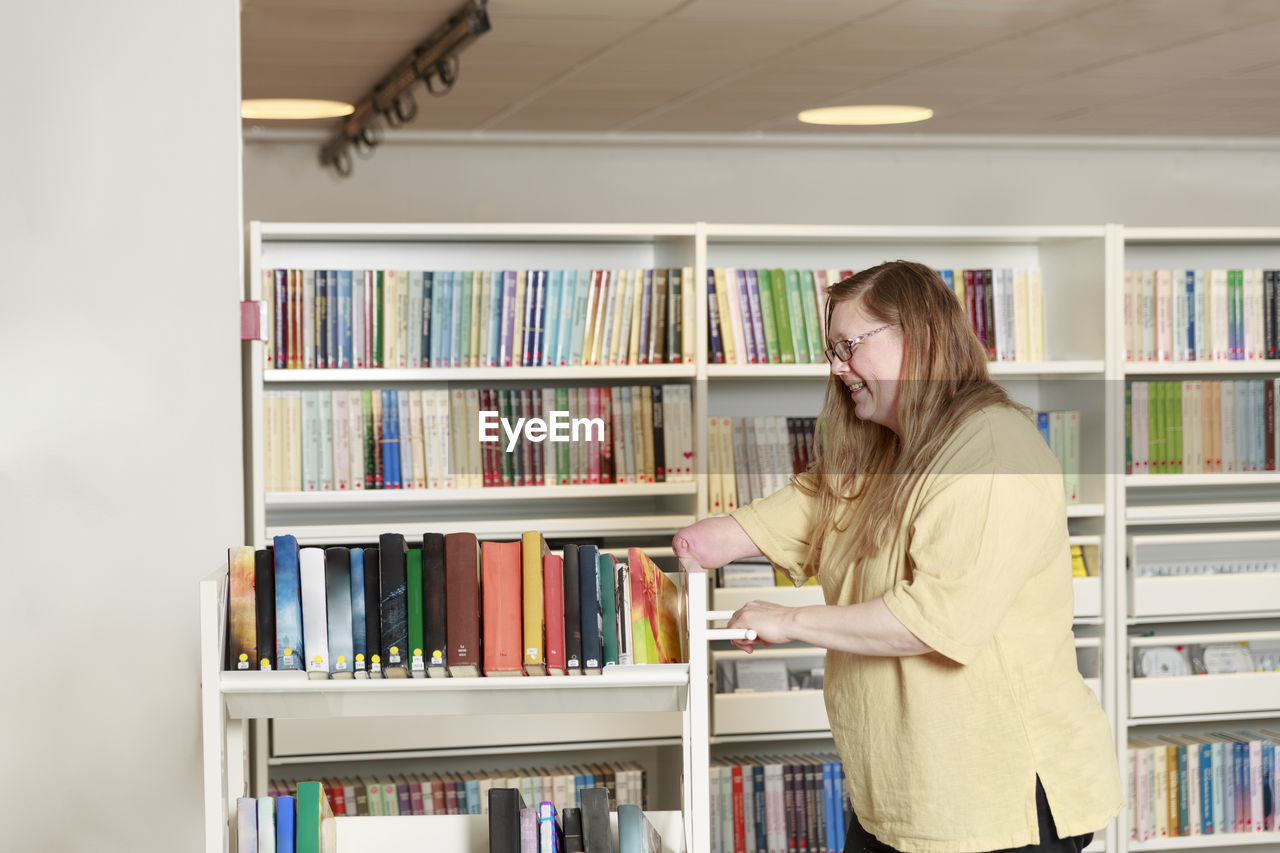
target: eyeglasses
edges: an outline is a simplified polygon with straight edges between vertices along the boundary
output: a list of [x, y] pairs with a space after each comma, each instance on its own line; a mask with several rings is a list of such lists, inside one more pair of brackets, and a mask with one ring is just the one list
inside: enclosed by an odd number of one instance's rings
[[842, 361], [846, 362], [851, 358], [856, 348], [869, 338], [880, 332], [900, 324], [890, 323], [858, 336], [851, 340], [843, 340], [835, 342], [832, 346], [824, 351], [828, 362]]

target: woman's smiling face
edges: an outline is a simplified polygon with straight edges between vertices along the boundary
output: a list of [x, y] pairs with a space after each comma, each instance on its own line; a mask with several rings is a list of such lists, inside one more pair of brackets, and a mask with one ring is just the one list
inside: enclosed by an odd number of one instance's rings
[[[900, 325], [893, 325], [867, 337], [855, 347], [849, 361], [835, 359], [829, 363], [830, 372], [848, 388], [858, 418], [875, 422], [901, 435], [897, 412], [903, 355], [903, 340]], [[865, 314], [860, 298], [835, 304], [828, 332], [828, 346], [843, 340], [854, 340], [887, 325]]]

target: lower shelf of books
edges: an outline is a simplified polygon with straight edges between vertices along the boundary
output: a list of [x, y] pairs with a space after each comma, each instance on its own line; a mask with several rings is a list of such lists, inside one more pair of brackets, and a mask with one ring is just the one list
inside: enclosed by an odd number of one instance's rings
[[1127, 845], [1127, 851], [1186, 851], [1212, 849], [1221, 851], [1240, 850], [1254, 850], [1271, 851], [1280, 850], [1280, 832], [1237, 833], [1156, 839], [1145, 841], [1130, 840]]
[[[338, 849], [345, 853], [369, 853], [373, 851], [429, 849], [441, 853], [489, 853], [488, 817], [484, 815], [455, 815], [449, 816], [359, 817], [336, 817]], [[678, 811], [645, 811], [645, 816], [662, 838], [661, 853], [683, 853], [687, 850], [683, 815]], [[617, 812], [610, 813], [612, 831], [617, 838]]]

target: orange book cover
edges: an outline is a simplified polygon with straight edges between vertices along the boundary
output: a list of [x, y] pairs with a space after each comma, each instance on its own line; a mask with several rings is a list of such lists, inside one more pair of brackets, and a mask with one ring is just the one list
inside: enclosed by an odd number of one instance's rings
[[640, 548], [630, 548], [628, 554], [632, 600], [633, 653], [636, 663], [681, 663], [686, 661], [684, 643], [685, 634], [681, 592], [672, 579], [659, 569]]
[[481, 584], [483, 604], [483, 668], [485, 676], [523, 675], [521, 647], [522, 569], [521, 551], [523, 543], [518, 542], [485, 542], [481, 544]]
[[545, 644], [545, 621], [543, 583], [543, 558], [550, 552], [542, 535], [534, 530], [522, 533], [521, 547], [523, 618], [523, 634], [522, 663], [527, 675], [546, 675]]

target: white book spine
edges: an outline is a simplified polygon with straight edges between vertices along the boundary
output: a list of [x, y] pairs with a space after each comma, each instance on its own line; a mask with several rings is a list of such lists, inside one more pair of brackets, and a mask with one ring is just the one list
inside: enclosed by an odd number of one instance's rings
[[303, 648], [307, 672], [327, 677], [329, 672], [329, 654], [328, 649], [325, 562], [324, 549], [308, 547], [299, 549], [299, 562], [303, 623]]
[[1193, 271], [1194, 277], [1195, 333], [1195, 359], [1199, 361], [1207, 360], [1210, 356], [1208, 342], [1211, 338], [1209, 331], [1209, 325], [1211, 316], [1205, 269], [1197, 269]]
[[468, 482], [470, 488], [483, 488], [483, 470], [481, 445], [479, 441], [479, 388], [468, 388], [465, 392], [465, 437], [467, 452]]
[[1229, 355], [1229, 343], [1227, 270], [1223, 269], [1214, 269], [1209, 271], [1209, 281], [1211, 324], [1212, 331], [1210, 345], [1212, 360], [1226, 360]]
[[317, 410], [317, 419], [319, 428], [318, 445], [318, 456], [319, 466], [318, 471], [319, 487], [321, 491], [334, 491], [334, 454], [331, 391], [319, 391], [318, 395]]
[[1141, 303], [1142, 360], [1147, 361], [1155, 360], [1157, 351], [1156, 338], [1156, 287], [1154, 271], [1150, 270], [1141, 270]]
[[365, 485], [364, 469], [365, 463], [364, 421], [360, 390], [351, 390], [346, 392], [348, 399], [348, 426], [350, 471], [349, 477], [352, 490], [363, 490]]
[[352, 307], [351, 311], [352, 325], [352, 356], [351, 363], [354, 368], [363, 368], [367, 366], [365, 359], [364, 344], [364, 323], [365, 311], [364, 288], [364, 270], [353, 270], [352, 275]]
[[995, 328], [996, 350], [996, 361], [1006, 361], [1010, 360], [1009, 337], [1007, 333], [1008, 318], [1007, 282], [1004, 269], [998, 268], [993, 270], [992, 284], [994, 289], [993, 302], [993, 309]]
[[1167, 361], [1171, 360], [1173, 299], [1172, 290], [1172, 270], [1162, 269], [1155, 271], [1156, 325], [1156, 361]]
[[319, 391], [301, 391], [302, 467], [302, 487], [304, 491], [318, 491], [320, 472], [320, 442]]
[[316, 367], [315, 352], [316, 337], [315, 332], [316, 317], [315, 270], [310, 270], [303, 271], [302, 320], [303, 367], [308, 369]]

